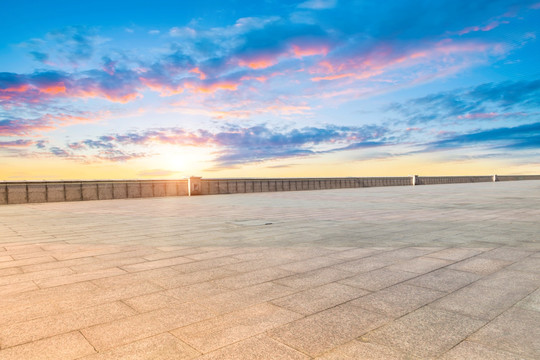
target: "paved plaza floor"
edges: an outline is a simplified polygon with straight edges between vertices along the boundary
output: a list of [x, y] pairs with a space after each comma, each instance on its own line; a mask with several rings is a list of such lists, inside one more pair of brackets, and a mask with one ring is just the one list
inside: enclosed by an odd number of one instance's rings
[[0, 359], [335, 359], [539, 359], [540, 351], [540, 181], [509, 182], [310, 191], [13, 205], [0, 206]]

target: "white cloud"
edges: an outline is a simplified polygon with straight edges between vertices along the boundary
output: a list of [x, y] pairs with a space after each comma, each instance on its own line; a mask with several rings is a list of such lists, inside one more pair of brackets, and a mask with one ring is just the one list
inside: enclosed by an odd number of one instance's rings
[[337, 0], [308, 0], [298, 5], [299, 8], [307, 8], [317, 10], [334, 8], [337, 4]]

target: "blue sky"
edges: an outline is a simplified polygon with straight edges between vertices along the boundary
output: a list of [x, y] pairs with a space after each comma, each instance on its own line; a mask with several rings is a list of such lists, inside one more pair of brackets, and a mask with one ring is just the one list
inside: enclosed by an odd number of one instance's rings
[[307, 1], [175, 1], [11, 2], [3, 4], [4, 14], [0, 27], [0, 179], [117, 178], [207, 176], [337, 176], [490, 173], [540, 173], [540, 94], [539, 47], [540, 1], [367, 1], [311, 0]]

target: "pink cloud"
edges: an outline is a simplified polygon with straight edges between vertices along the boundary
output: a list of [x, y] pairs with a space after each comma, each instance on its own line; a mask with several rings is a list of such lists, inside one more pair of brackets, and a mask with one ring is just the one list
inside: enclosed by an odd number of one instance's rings
[[30, 89], [30, 85], [26, 84], [21, 84], [19, 85], [14, 85], [9, 87], [3, 88], [5, 89], [0, 89], [0, 96], [5, 93], [5, 94], [12, 93], [19, 93], [28, 91]]
[[244, 67], [248, 67], [252, 69], [264, 69], [272, 66], [276, 64], [277, 64], [278, 60], [277, 57], [265, 56], [254, 58], [242, 60], [244, 59], [242, 59], [238, 61], [238, 65]]
[[36, 119], [31, 120], [19, 119], [10, 119], [0, 120], [0, 136], [19, 136], [23, 135], [26, 136], [31, 135], [37, 132], [44, 131], [48, 131], [54, 129], [54, 127], [48, 118], [44, 117]]
[[460, 115], [459, 114], [458, 119], [491, 119], [501, 117], [507, 117], [524, 116], [528, 116], [529, 114], [521, 112], [505, 113], [501, 113], [491, 112], [489, 113], [471, 113], [464, 115]]
[[186, 83], [184, 87], [191, 89], [196, 92], [209, 93], [213, 93], [219, 90], [236, 91], [240, 83], [238, 82], [224, 80], [226, 81], [217, 81], [212, 83], [206, 84]]
[[85, 98], [104, 98], [112, 102], [116, 102], [125, 104], [139, 97], [142, 97], [142, 95], [136, 92], [129, 93], [127, 94], [117, 93], [113, 91], [103, 92], [97, 89], [79, 89], [76, 93], [76, 97]]
[[508, 21], [492, 21], [492, 22], [484, 26], [474, 26], [468, 27], [458, 32], [458, 35], [463, 35], [472, 32], [482, 31], [485, 32], [492, 30], [496, 28], [502, 24], [507, 24], [510, 22]]
[[454, 42], [449, 38], [434, 44], [426, 44], [420, 49], [414, 49], [404, 52], [400, 49], [386, 44], [381, 45], [371, 52], [361, 56], [357, 56], [334, 58], [325, 58], [309, 69], [309, 72], [314, 75], [310, 79], [315, 82], [323, 81], [346, 80], [359, 80], [372, 78], [378, 76], [395, 69], [413, 66], [421, 62], [437, 62], [441, 55], [448, 56], [457, 56], [464, 53], [483, 53], [489, 49], [489, 45], [478, 42], [462, 42], [458, 43]]
[[55, 95], [66, 92], [66, 88], [63, 82], [60, 82], [60, 83], [39, 88], [39, 91], [50, 95]]
[[157, 79], [139, 77], [140, 81], [148, 88], [153, 91], [160, 93], [161, 96], [170, 96], [183, 93], [185, 89], [178, 85], [177, 86], [163, 83]]
[[199, 75], [200, 80], [205, 80], [207, 78], [206, 74], [199, 69], [199, 67], [195, 67], [188, 72], [193, 73], [195, 73]]
[[336, 80], [344, 78], [354, 77], [356, 75], [353, 73], [345, 73], [346, 74], [327, 75], [329, 76], [315, 77], [311, 78], [311, 80], [316, 82], [324, 80]]
[[0, 141], [0, 147], [23, 148], [29, 147], [35, 144], [35, 141], [19, 139], [20, 140], [8, 141]]
[[59, 127], [72, 125], [76, 124], [96, 122], [101, 120], [110, 115], [110, 111], [102, 111], [98, 112], [83, 112], [74, 115], [62, 113], [56, 114], [45, 114], [38, 118], [34, 119], [25, 119], [17, 118], [0, 120], [0, 136], [35, 136], [42, 132], [51, 131]]
[[132, 73], [116, 73], [112, 76], [100, 71], [94, 71], [86, 76], [76, 78], [73, 76], [57, 72], [46, 72], [30, 75], [24, 75], [10, 74], [10, 78], [5, 80], [4, 87], [0, 89], [0, 99], [5, 101], [4, 106], [9, 106], [10, 104], [33, 103], [41, 103], [60, 98], [103, 98], [115, 102], [126, 103], [140, 96], [138, 92], [139, 81], [132, 78]]
[[311, 45], [305, 46], [295, 45], [290, 46], [295, 57], [300, 58], [309, 56], [320, 55], [325, 56], [328, 54], [329, 50], [328, 46], [324, 45]]
[[266, 82], [271, 76], [260, 75], [262, 76], [242, 76], [240, 79], [240, 81], [243, 81], [256, 80], [260, 82]]

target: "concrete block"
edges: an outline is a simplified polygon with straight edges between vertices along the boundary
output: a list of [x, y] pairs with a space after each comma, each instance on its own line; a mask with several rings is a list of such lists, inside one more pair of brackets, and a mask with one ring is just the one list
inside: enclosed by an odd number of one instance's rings
[[98, 196], [99, 200], [113, 199], [113, 187], [112, 183], [98, 183]]
[[290, 189], [290, 181], [286, 180], [283, 180], [282, 183], [282, 190], [285, 191], [289, 191]]
[[27, 191], [26, 184], [8, 184], [7, 186], [8, 198], [8, 203], [11, 204], [27, 203]]
[[81, 201], [82, 199], [82, 195], [81, 184], [79, 183], [66, 183], [65, 186], [65, 195], [66, 201]]
[[165, 183], [165, 188], [166, 196], [177, 196], [177, 185], [175, 181], [169, 181]]
[[245, 192], [248, 193], [254, 192], [253, 183], [253, 181], [246, 180], [245, 183]]
[[166, 196], [166, 192], [165, 183], [163, 182], [153, 182], [154, 188], [154, 197], [162, 197]]
[[61, 202], [66, 201], [65, 194], [64, 184], [62, 183], [55, 183], [53, 184], [47, 184], [47, 201], [50, 202]]
[[141, 196], [141, 189], [140, 182], [128, 182], [127, 184], [126, 182], [127, 190], [127, 197], [130, 198], [140, 198]]
[[83, 200], [98, 200], [98, 187], [97, 183], [83, 183], [82, 186], [82, 194]]
[[262, 181], [260, 182], [261, 184], [261, 192], [266, 192], [270, 191], [269, 186], [269, 181]]
[[111, 185], [113, 185], [113, 198], [116, 199], [122, 199], [127, 198], [127, 184], [124, 182], [115, 182]]
[[275, 180], [273, 181], [268, 181], [268, 190], [271, 191], [277, 191], [276, 185], [276, 181]]
[[142, 182], [140, 183], [141, 193], [141, 197], [152, 197], [154, 196], [153, 187], [153, 183], [151, 182]]
[[28, 184], [28, 202], [31, 203], [42, 203], [47, 202], [46, 186], [43, 182], [42, 184]]
[[7, 185], [3, 184], [0, 184], [0, 205], [4, 205], [7, 204]]

